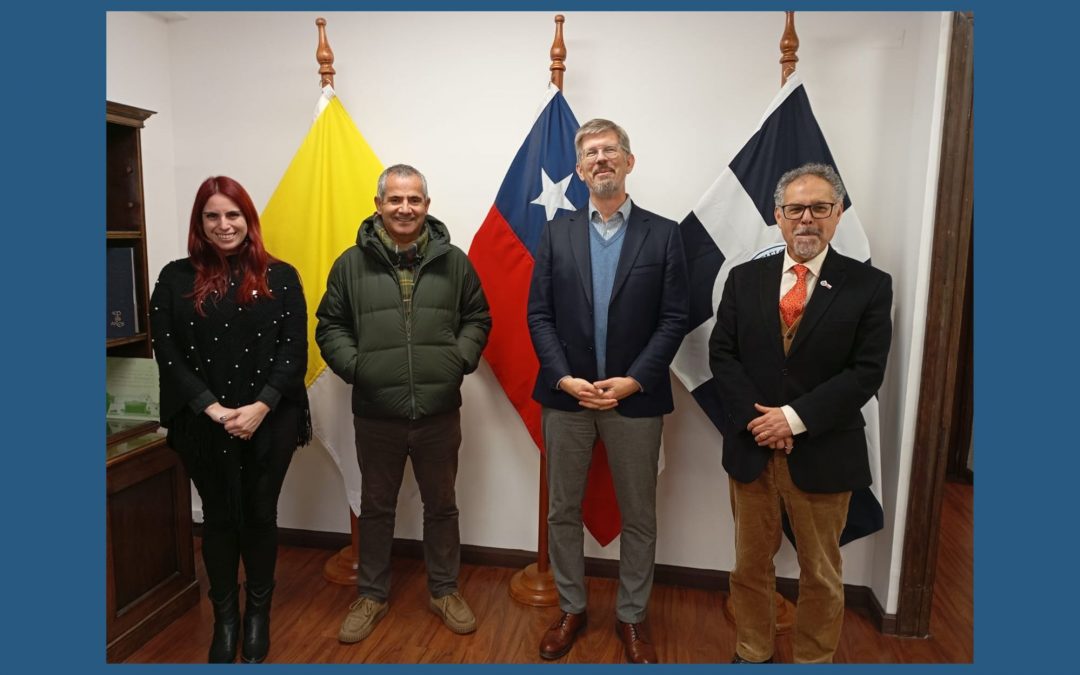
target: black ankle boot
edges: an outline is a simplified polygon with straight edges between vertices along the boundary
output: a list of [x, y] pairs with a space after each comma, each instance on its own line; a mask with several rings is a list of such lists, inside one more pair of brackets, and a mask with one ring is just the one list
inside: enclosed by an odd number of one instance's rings
[[240, 629], [240, 621], [238, 588], [234, 587], [221, 598], [216, 598], [212, 590], [209, 595], [214, 615], [214, 625], [212, 642], [209, 650], [208, 663], [231, 663], [235, 661]]
[[245, 584], [246, 592], [246, 602], [243, 620], [244, 628], [242, 651], [242, 657], [245, 662], [252, 663], [260, 663], [266, 658], [270, 645], [270, 609], [272, 595], [275, 583], [271, 581], [268, 585], [254, 586], [249, 583]]

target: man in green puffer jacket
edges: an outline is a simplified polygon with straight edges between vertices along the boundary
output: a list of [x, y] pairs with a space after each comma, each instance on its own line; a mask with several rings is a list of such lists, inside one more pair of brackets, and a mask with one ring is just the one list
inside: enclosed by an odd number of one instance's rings
[[368, 636], [388, 610], [390, 563], [397, 500], [406, 460], [410, 456], [424, 506], [424, 549], [431, 608], [454, 633], [465, 634], [476, 630], [476, 618], [458, 590], [460, 547], [455, 487], [460, 436], [461, 385], [464, 375], [476, 369], [491, 326], [488, 305], [478, 277], [464, 252], [452, 244], [445, 224], [427, 214], [430, 203], [425, 176], [409, 165], [387, 167], [378, 180], [375, 213], [360, 225], [355, 246], [345, 250], [331, 269], [325, 294], [317, 310], [316, 341], [330, 369], [353, 387], [352, 402], [357, 453], [362, 479], [359, 535], [362, 547], [358, 572], [358, 599], [352, 603], [338, 635], [341, 642], [354, 643]]

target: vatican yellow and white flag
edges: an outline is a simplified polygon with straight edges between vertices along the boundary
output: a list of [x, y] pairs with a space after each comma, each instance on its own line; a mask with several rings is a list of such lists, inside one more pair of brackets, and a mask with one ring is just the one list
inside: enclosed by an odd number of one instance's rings
[[316, 323], [315, 311], [325, 291], [330, 268], [341, 253], [354, 244], [359, 224], [373, 212], [378, 177], [384, 168], [329, 85], [325, 86], [318, 102], [312, 127], [289, 165], [261, 215], [262, 230], [267, 249], [295, 267], [301, 276], [308, 310], [308, 362], [305, 381], [308, 388], [314, 434], [330, 454], [342, 474], [349, 503], [354, 513], [360, 512], [360, 474], [356, 458], [351, 406], [351, 388], [327, 368], [314, 338]]

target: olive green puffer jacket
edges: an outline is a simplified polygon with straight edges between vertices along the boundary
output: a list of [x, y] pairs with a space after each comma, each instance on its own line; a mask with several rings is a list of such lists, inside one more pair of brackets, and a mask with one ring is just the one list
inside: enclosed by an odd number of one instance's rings
[[356, 245], [346, 250], [335, 262], [328, 277], [327, 288], [316, 313], [318, 323], [315, 336], [322, 355], [332, 370], [353, 387], [352, 410], [357, 417], [415, 419], [456, 410], [461, 404], [460, 386], [464, 375], [476, 369], [491, 326], [488, 305], [475, 270], [465, 253], [451, 244], [446, 225], [429, 215], [426, 222], [431, 237], [415, 274], [410, 319], [406, 319], [397, 272], [375, 230], [376, 214], [364, 221], [359, 228]]

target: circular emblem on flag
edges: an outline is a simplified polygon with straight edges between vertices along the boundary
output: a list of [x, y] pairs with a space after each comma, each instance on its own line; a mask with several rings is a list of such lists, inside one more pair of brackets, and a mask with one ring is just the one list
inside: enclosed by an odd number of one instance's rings
[[760, 250], [753, 255], [751, 259], [757, 259], [779, 254], [785, 250], [787, 244], [782, 242], [777, 244], [772, 245]]

